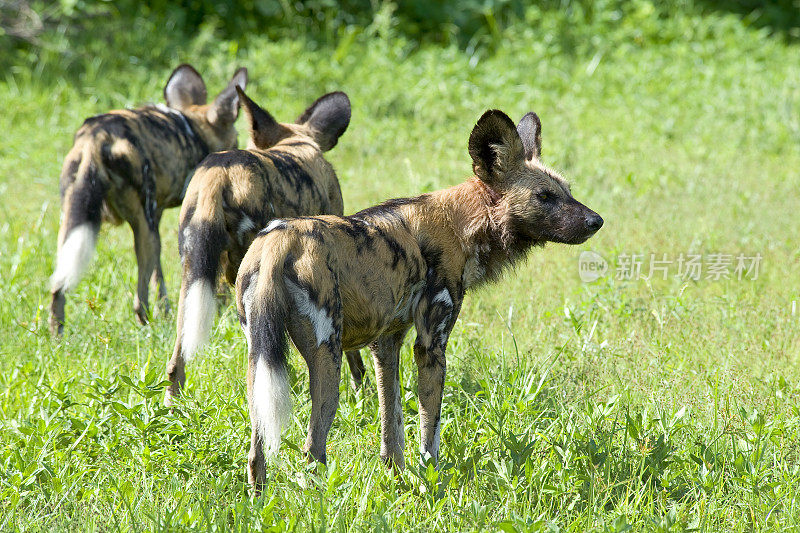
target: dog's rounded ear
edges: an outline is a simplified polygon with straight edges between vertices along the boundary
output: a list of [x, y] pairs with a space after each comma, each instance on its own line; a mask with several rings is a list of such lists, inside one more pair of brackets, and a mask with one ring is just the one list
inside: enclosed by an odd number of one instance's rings
[[501, 183], [504, 179], [504, 174], [516, 164], [522, 162], [524, 157], [524, 147], [513, 121], [504, 113], [498, 110], [489, 110], [483, 114], [476, 124], [471, 133], [468, 146], [469, 153], [473, 161], [473, 169], [477, 177], [489, 184]]
[[248, 123], [250, 140], [249, 146], [261, 149], [267, 149], [275, 144], [290, 133], [287, 129], [275, 120], [270, 113], [260, 107], [247, 96], [241, 87], [237, 86], [235, 88], [244, 111], [245, 116]]
[[535, 112], [528, 112], [520, 121], [516, 127], [524, 147], [525, 155], [525, 160], [540, 159], [541, 153], [541, 121]]
[[166, 102], [169, 107], [180, 110], [192, 105], [202, 105], [206, 103], [207, 99], [207, 92], [205, 84], [200, 74], [190, 64], [182, 64], [173, 71], [164, 89], [164, 97]]
[[328, 151], [336, 145], [340, 136], [347, 130], [351, 116], [351, 105], [348, 97], [344, 92], [338, 91], [324, 95], [318, 99], [297, 119], [296, 123], [308, 126], [316, 132], [316, 140], [322, 151]]
[[214, 100], [207, 113], [207, 118], [212, 124], [220, 126], [229, 126], [233, 124], [238, 116], [239, 110], [239, 94], [236, 89], [237, 87], [245, 88], [248, 80], [248, 72], [246, 68], [239, 68], [234, 75], [229, 83]]

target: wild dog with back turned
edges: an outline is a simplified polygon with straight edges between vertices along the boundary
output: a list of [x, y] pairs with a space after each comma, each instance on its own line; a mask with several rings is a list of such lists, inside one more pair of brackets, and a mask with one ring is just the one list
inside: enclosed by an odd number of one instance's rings
[[250, 351], [247, 378], [252, 440], [248, 460], [249, 481], [258, 493], [265, 481], [265, 453], [274, 454], [279, 446], [281, 429], [290, 414], [290, 393], [287, 376], [287, 334], [308, 364], [312, 405], [305, 450], [311, 459], [326, 462], [326, 439], [338, 405], [341, 352], [369, 345], [375, 364], [381, 421], [381, 458], [398, 468], [403, 468], [404, 436], [399, 377], [399, 352], [405, 335], [413, 324], [418, 332], [413, 351], [419, 372], [420, 454], [438, 460], [440, 437], [440, 413], [445, 374], [445, 348], [466, 291], [497, 277], [520, 260], [534, 247], [550, 242], [581, 244], [602, 227], [603, 218], [573, 198], [566, 180], [540, 163], [541, 123], [534, 113], [526, 114], [517, 127], [502, 111], [490, 110], [481, 117], [470, 135], [469, 146], [475, 177], [459, 185], [413, 198], [392, 200], [347, 217], [323, 216], [276, 220], [258, 234], [241, 263], [236, 282], [237, 309]]
[[[248, 149], [212, 154], [200, 164], [189, 186], [180, 214], [179, 243], [182, 265], [182, 277], [177, 316], [177, 333], [173, 354], [167, 366], [167, 377], [172, 383], [166, 390], [165, 403], [169, 407], [185, 383], [185, 364], [209, 338], [216, 310], [214, 290], [217, 279], [222, 273], [233, 286], [240, 262], [258, 230], [276, 217], [322, 214], [343, 215], [343, 203], [339, 183], [333, 167], [324, 157], [324, 152], [333, 148], [349, 125], [351, 110], [349, 99], [344, 92], [333, 92], [320, 97], [293, 123], [279, 123], [240, 89], [239, 94], [249, 127]], [[359, 386], [365, 369], [360, 355], [355, 351], [347, 354], [355, 385]]]
[[55, 272], [51, 278], [51, 304], [50, 329], [53, 334], [62, 334], [65, 317], [65, 293], [77, 285], [91, 260], [102, 220], [118, 224], [125, 220], [132, 228], [138, 267], [138, 281], [134, 304], [137, 319], [144, 324], [148, 319], [148, 282], [158, 286], [159, 298], [167, 298], [161, 269], [159, 223], [164, 209], [180, 205], [193, 169], [209, 153], [235, 147], [237, 138], [234, 123], [238, 115], [238, 96], [234, 86], [247, 84], [247, 69], [238, 69], [227, 87], [208, 106], [206, 87], [199, 73], [191, 66], [184, 64], [175, 69], [164, 89], [166, 105], [148, 106], [132, 110], [117, 110], [87, 119], [75, 135], [73, 146], [64, 161], [60, 181], [62, 212]]

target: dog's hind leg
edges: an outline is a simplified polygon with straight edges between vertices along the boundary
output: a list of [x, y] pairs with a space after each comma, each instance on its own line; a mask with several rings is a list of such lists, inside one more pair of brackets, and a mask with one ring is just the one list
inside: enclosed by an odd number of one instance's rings
[[407, 330], [402, 331], [380, 337], [369, 346], [374, 360], [381, 421], [381, 442], [380, 455], [383, 461], [389, 466], [399, 470], [404, 468], [404, 453], [405, 440], [401, 399], [401, 385], [399, 379], [399, 359], [400, 349]]
[[341, 374], [341, 349], [336, 341], [337, 346], [331, 347], [326, 342], [316, 348], [311, 356], [305, 359], [308, 363], [312, 406], [307, 437], [303, 450], [309, 454], [308, 460], [314, 459], [324, 464], [327, 462], [326, 447], [327, 436], [338, 408], [339, 396], [339, 382]]
[[[341, 304], [326, 305], [299, 281], [294, 281], [285, 276], [286, 287], [294, 304], [295, 318], [287, 324], [290, 336], [308, 365], [312, 406], [307, 438], [303, 448], [308, 455], [309, 462], [313, 459], [325, 464], [327, 459], [326, 454], [326, 439], [338, 407], [342, 357], [341, 340]], [[340, 302], [338, 292], [334, 289], [330, 295], [329, 302]], [[319, 274], [318, 281], [324, 278], [324, 274]]]
[[149, 292], [149, 283], [151, 278], [155, 273], [160, 247], [160, 240], [156, 232], [152, 231], [143, 211], [140, 207], [129, 222], [133, 231], [138, 270], [137, 292], [134, 298], [134, 308], [138, 321], [142, 324], [146, 324], [149, 319], [149, 306], [148, 302]]
[[354, 350], [352, 351], [346, 351], [346, 356], [351, 375], [351, 381], [354, 389], [358, 390], [361, 388], [364, 381], [365, 373], [366, 369], [359, 350]]
[[162, 307], [165, 314], [168, 314], [170, 310], [170, 305], [164, 280], [160, 256], [161, 250], [161, 246], [159, 226], [162, 213], [159, 209], [156, 214], [154, 223], [155, 229], [153, 233], [155, 261], [155, 266], [150, 281], [150, 285], [152, 289], [157, 290], [158, 305], [155, 309]]

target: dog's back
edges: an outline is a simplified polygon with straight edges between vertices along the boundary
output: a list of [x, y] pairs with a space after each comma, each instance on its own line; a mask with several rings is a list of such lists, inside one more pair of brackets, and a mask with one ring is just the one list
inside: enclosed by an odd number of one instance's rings
[[118, 110], [88, 118], [76, 133], [73, 145], [64, 162], [60, 179], [62, 214], [56, 269], [51, 279], [51, 330], [57, 334], [63, 330], [65, 293], [77, 285], [92, 256], [101, 221], [105, 219], [114, 223], [128, 222], [133, 230], [139, 271], [139, 280], [134, 306], [141, 323], [147, 320], [148, 282], [155, 269], [161, 297], [166, 296], [160, 265], [160, 239], [158, 227], [162, 211], [180, 204], [191, 170], [210, 152], [236, 146], [234, 122], [238, 113], [238, 96], [233, 86], [246, 83], [246, 69], [239, 69], [226, 89], [222, 91], [213, 104], [207, 105], [205, 86], [199, 74], [191, 66], [183, 65], [175, 70], [165, 88], [165, 97], [169, 105], [148, 106], [132, 110]]
[[215, 311], [214, 288], [219, 275], [224, 273], [230, 284], [234, 284], [239, 264], [258, 230], [275, 217], [344, 213], [341, 191], [333, 166], [324, 158], [324, 152], [332, 148], [349, 123], [350, 105], [345, 93], [331, 93], [319, 99], [293, 124], [279, 123], [240, 91], [240, 96], [250, 127], [248, 150], [235, 150], [210, 155], [200, 164], [189, 185], [181, 211], [179, 227], [179, 243], [183, 273], [177, 321], [176, 345], [166, 373], [172, 383], [165, 401], [170, 404], [172, 396], [177, 395], [185, 378], [184, 365], [209, 338]]

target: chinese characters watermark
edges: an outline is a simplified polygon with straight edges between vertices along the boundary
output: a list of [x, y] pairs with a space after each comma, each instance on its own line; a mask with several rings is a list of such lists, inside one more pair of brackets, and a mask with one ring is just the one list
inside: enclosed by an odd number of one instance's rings
[[602, 255], [592, 251], [582, 251], [579, 257], [578, 266], [580, 279], [585, 282], [591, 282], [613, 273], [615, 280], [632, 281], [644, 279], [659, 279], [666, 280], [672, 276], [687, 281], [756, 280], [759, 274], [763, 257], [760, 253], [751, 254], [741, 253], [723, 253], [717, 252], [704, 254], [688, 253], [671, 254], [667, 253], [619, 253], [612, 267]]

